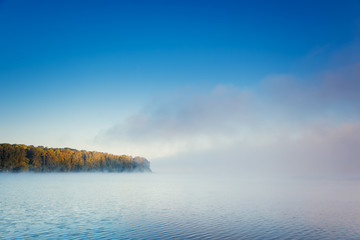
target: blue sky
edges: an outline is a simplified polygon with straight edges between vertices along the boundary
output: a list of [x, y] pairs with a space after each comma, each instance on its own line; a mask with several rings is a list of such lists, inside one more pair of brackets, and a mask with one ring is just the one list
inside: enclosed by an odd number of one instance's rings
[[[217, 129], [224, 139], [221, 145], [231, 146], [226, 141], [239, 144], [234, 138], [224, 134], [227, 121], [217, 119], [219, 114], [230, 115], [237, 124], [256, 142], [261, 140], [249, 124], [239, 121], [238, 114], [239, 98], [246, 96], [248, 106], [255, 106], [257, 118], [269, 118], [269, 122], [258, 123], [263, 128], [286, 123], [296, 128], [303, 135], [305, 127], [322, 119], [329, 124], [329, 131], [348, 123], [359, 123], [357, 99], [359, 84], [358, 66], [360, 53], [360, 1], [32, 1], [2, 0], [0, 4], [0, 142], [20, 143], [58, 147], [66, 146], [84, 149], [147, 155], [156, 159], [186, 153], [189, 141], [197, 153], [213, 147], [211, 129]], [[163, 142], [169, 142], [169, 136], [160, 134], [149, 143], [138, 140], [163, 132], [172, 132], [174, 128], [190, 133], [164, 147]], [[197, 112], [200, 108], [204, 113], [204, 120], [195, 114], [173, 121], [176, 116], [184, 112]], [[197, 121], [208, 127], [197, 133], [207, 140], [200, 140], [189, 130], [198, 126]], [[150, 148], [156, 148], [157, 154]]]

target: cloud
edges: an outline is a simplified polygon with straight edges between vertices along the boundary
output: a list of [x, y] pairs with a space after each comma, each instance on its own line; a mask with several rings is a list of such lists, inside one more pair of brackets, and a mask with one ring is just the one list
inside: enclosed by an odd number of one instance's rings
[[345, 108], [351, 110], [359, 107], [360, 97], [359, 91], [360, 89], [360, 63], [356, 63], [345, 67], [340, 68], [335, 71], [325, 71], [310, 77], [307, 79], [300, 79], [290, 75], [280, 75], [270, 76], [262, 81], [261, 94], [265, 96], [265, 100], [272, 103], [283, 110], [287, 112], [293, 109], [298, 113], [305, 114], [311, 117], [326, 113], [328, 111], [335, 111], [340, 112]]
[[153, 102], [141, 112], [128, 118], [126, 122], [114, 126], [98, 135], [97, 140], [101, 141], [116, 142], [121, 142], [127, 145], [135, 144], [137, 148], [142, 146], [146, 151], [152, 151], [151, 154], [170, 155], [175, 154], [179, 152], [193, 150], [204, 150], [218, 143], [230, 140], [240, 133], [239, 124], [248, 125], [252, 122], [257, 119], [253, 114], [253, 102], [251, 93], [223, 86], [217, 86], [213, 91], [207, 94], [198, 94], [189, 96], [185, 93], [178, 97], [167, 99], [162, 99], [162, 102]]
[[[334, 71], [327, 71], [307, 79], [299, 79], [294, 76], [284, 75], [269, 76], [255, 89], [240, 89], [233, 86], [218, 85], [211, 91], [207, 93], [193, 93], [181, 92], [152, 102], [141, 111], [134, 115], [130, 116], [127, 120], [99, 133], [95, 141], [114, 149], [131, 152], [151, 158], [178, 158], [182, 156], [201, 156], [209, 162], [212, 156], [224, 156], [225, 160], [219, 161], [224, 162], [230, 161], [230, 165], [239, 163], [244, 167], [244, 159], [248, 159], [248, 165], [275, 167], [291, 165], [311, 171], [311, 165], [315, 169], [327, 168], [326, 164], [331, 165], [328, 172], [337, 168], [346, 162], [344, 169], [360, 171], [357, 157], [359, 153], [356, 146], [359, 146], [360, 126], [359, 122], [360, 98], [360, 65], [356, 64]], [[211, 163], [219, 162], [218, 158]]]

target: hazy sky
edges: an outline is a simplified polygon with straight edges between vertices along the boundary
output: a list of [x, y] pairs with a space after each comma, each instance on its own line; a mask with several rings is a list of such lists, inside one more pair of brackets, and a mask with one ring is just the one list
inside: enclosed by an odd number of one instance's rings
[[330, 173], [360, 174], [360, 1], [118, 1], [33, 1], [1, 0], [0, 5], [0, 142], [74, 148], [144, 156], [154, 163], [167, 162], [192, 164], [196, 161], [219, 167], [226, 165], [251, 168], [300, 169], [311, 174]]

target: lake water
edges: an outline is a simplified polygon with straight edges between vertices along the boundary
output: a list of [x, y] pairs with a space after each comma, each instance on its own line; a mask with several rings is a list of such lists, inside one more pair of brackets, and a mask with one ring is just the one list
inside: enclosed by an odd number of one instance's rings
[[0, 239], [360, 239], [360, 180], [288, 179], [246, 179], [234, 176], [183, 174], [163, 174], [159, 173], [145, 174], [89, 173], [57, 173], [39, 174], [24, 173], [20, 174], [0, 174]]

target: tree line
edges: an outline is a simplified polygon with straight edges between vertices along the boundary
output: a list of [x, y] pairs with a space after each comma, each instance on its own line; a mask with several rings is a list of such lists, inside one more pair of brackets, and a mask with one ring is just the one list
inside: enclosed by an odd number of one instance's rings
[[0, 171], [7, 172], [32, 171], [39, 172], [46, 172], [91, 171], [111, 171], [115, 172], [138, 171], [142, 172], [146, 171], [150, 171], [150, 162], [146, 159], [142, 157], [135, 157], [124, 155], [115, 155], [107, 153], [72, 149], [68, 148], [49, 148], [41, 146], [36, 147], [32, 146], [13, 144], [5, 144], [0, 144]]

